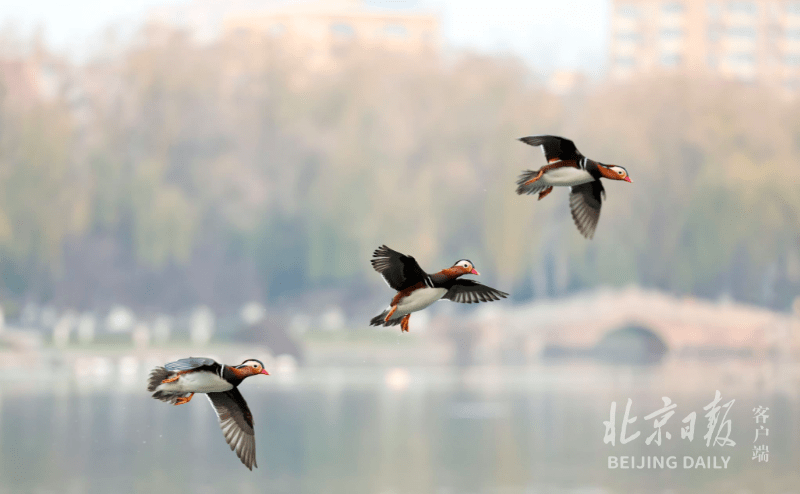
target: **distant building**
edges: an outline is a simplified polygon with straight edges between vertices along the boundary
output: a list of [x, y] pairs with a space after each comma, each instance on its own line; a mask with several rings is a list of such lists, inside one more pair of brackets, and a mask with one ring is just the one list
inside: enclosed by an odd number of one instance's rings
[[411, 54], [437, 50], [439, 45], [439, 19], [436, 15], [413, 12], [367, 8], [359, 1], [346, 1], [302, 3], [288, 5], [263, 12], [232, 15], [226, 17], [223, 26], [223, 35], [227, 37], [233, 36], [253, 40], [269, 38], [278, 42], [282, 48], [302, 57], [313, 66], [325, 66], [350, 47], [377, 48]]
[[337, 50], [351, 42], [368, 47], [378, 47], [412, 53], [438, 48], [440, 31], [438, 15], [419, 12], [405, 7], [406, 2], [399, 0], [391, 2], [371, 2], [360, 0], [295, 1], [275, 0], [195, 0], [187, 4], [156, 9], [150, 13], [150, 21], [186, 29], [192, 32], [198, 41], [212, 41], [221, 37], [239, 36], [251, 40], [269, 38], [281, 40], [281, 45], [287, 49], [320, 59], [335, 55]]
[[553, 93], [561, 95], [566, 95], [574, 92], [584, 85], [586, 84], [586, 75], [579, 71], [562, 69], [553, 72], [547, 82], [547, 88]]
[[221, 33], [222, 20], [229, 15], [247, 14], [288, 3], [287, 0], [193, 0], [184, 3], [170, 4], [155, 7], [149, 11], [149, 23], [165, 25], [174, 28], [184, 29], [191, 32], [196, 41], [206, 42], [218, 39]]
[[800, 1], [794, 0], [612, 0], [612, 38], [610, 44], [610, 71], [613, 78], [623, 79], [658, 71], [680, 70], [706, 73], [744, 81], [778, 86], [791, 92], [800, 89]]
[[40, 101], [49, 101], [57, 96], [60, 85], [64, 78], [64, 66], [40, 54], [24, 59], [0, 59], [0, 97], [19, 105], [30, 105]]

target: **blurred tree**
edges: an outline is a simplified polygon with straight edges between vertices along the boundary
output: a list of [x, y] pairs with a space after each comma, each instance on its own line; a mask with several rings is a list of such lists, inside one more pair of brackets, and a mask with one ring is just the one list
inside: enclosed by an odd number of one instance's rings
[[[261, 297], [275, 300], [307, 290], [382, 283], [372, 272], [367, 257], [381, 243], [414, 254], [427, 269], [435, 270], [463, 256], [474, 260], [490, 284], [539, 296], [609, 284], [633, 283], [710, 297], [728, 296], [785, 310], [800, 288], [800, 169], [792, 159], [800, 150], [798, 103], [784, 101], [766, 89], [678, 76], [642, 81], [634, 85], [601, 84], [563, 98], [547, 92], [521, 63], [513, 59], [462, 54], [445, 59], [432, 54], [417, 57], [357, 48], [345, 51], [330, 70], [311, 70], [270, 37], [244, 42], [234, 37], [209, 45], [194, 45], [185, 34], [151, 28], [119, 55], [84, 65], [72, 65], [37, 47], [35, 61], [0, 38], [0, 53], [34, 69], [41, 60], [62, 68], [62, 88], [50, 99], [24, 94], [8, 83], [14, 64], [0, 63], [0, 290], [17, 296], [71, 300], [69, 293], [85, 293], [76, 303], [89, 305], [111, 299], [127, 303], [222, 304]], [[609, 183], [596, 239], [587, 242], [574, 229], [563, 189], [542, 200], [514, 195], [514, 181], [521, 170], [542, 166], [541, 152], [514, 140], [521, 136], [542, 133], [567, 135], [590, 157], [628, 167], [634, 184]]]

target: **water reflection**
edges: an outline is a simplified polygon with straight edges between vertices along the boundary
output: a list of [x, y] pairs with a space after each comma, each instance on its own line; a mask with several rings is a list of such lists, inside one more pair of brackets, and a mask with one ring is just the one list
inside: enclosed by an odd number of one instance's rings
[[[255, 415], [259, 469], [248, 472], [225, 444], [212, 409], [202, 396], [185, 406], [171, 407], [151, 399], [144, 390], [144, 368], [139, 368], [133, 381], [126, 371], [119, 380], [141, 385], [129, 387], [109, 380], [104, 388], [89, 387], [72, 380], [55, 380], [30, 389], [0, 380], [0, 492], [252, 492], [367, 493], [624, 492], [788, 492], [800, 486], [794, 463], [800, 449], [797, 427], [800, 411], [796, 394], [726, 382], [725, 373], [709, 366], [690, 386], [669, 367], [654, 369], [572, 366], [446, 369], [304, 369], [289, 380], [273, 379], [241, 388]], [[608, 470], [608, 455], [647, 456], [730, 455], [729, 470]], [[724, 400], [737, 399], [731, 411], [733, 448], [707, 448], [702, 439], [706, 427], [702, 407], [711, 401], [719, 388]], [[629, 397], [634, 403], [632, 412], [639, 416], [632, 428], [643, 433], [631, 444], [611, 446], [603, 443], [603, 421], [608, 419], [610, 402], [616, 401], [620, 412]], [[643, 443], [653, 426], [642, 417], [661, 407], [664, 394], [679, 406], [668, 425], [674, 438], [660, 446]], [[755, 426], [751, 411], [757, 405], [770, 406], [769, 464], [753, 462], [751, 456]], [[697, 432], [693, 443], [679, 440], [680, 420], [691, 411], [698, 412]]]

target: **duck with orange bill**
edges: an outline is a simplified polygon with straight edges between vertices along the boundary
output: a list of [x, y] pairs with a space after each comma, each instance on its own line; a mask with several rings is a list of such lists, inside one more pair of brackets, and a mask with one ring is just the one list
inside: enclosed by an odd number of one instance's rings
[[156, 368], [149, 374], [148, 391], [153, 393], [152, 397], [171, 404], [178, 405], [189, 403], [195, 393], [205, 393], [217, 415], [219, 423], [227, 443], [247, 468], [251, 470], [256, 464], [255, 438], [253, 417], [247, 404], [237, 387], [247, 378], [260, 374], [269, 375], [260, 361], [255, 359], [249, 359], [236, 366], [223, 365], [209, 358], [197, 358], [192, 357], [178, 360]]
[[387, 284], [397, 292], [387, 309], [371, 320], [370, 325], [388, 327], [400, 324], [402, 332], [408, 332], [411, 313], [423, 310], [438, 300], [445, 299], [461, 303], [473, 303], [495, 301], [507, 297], [507, 293], [492, 288], [470, 279], [460, 279], [465, 275], [479, 275], [472, 262], [466, 259], [459, 260], [452, 266], [433, 274], [426, 273], [413, 257], [405, 255], [391, 249], [384, 245], [378, 248], [373, 254], [372, 264], [374, 269], [381, 274]]
[[625, 168], [617, 165], [604, 164], [587, 158], [578, 151], [573, 141], [558, 136], [543, 135], [519, 138], [519, 140], [532, 146], [541, 146], [548, 164], [537, 170], [528, 170], [522, 173], [517, 182], [516, 194], [539, 194], [538, 199], [542, 199], [552, 192], [553, 187], [562, 186], [570, 187], [570, 208], [573, 219], [580, 233], [587, 238], [593, 237], [599, 218], [602, 201], [605, 197], [605, 190], [599, 178], [622, 181], [632, 182]]

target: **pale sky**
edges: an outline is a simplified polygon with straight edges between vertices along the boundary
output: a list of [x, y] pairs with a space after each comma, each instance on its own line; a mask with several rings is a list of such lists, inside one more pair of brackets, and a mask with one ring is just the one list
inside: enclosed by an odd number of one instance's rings
[[[533, 65], [549, 69], [553, 67], [578, 68], [594, 73], [605, 63], [609, 17], [609, 0], [365, 0], [369, 5], [411, 8], [416, 8], [442, 13], [444, 41], [455, 48], [469, 48], [484, 52], [509, 53], [521, 56]], [[134, 31], [152, 8], [167, 5], [185, 5], [197, 0], [3, 0], [0, 9], [0, 25], [13, 23], [19, 32], [26, 34], [37, 26], [43, 27], [47, 43], [61, 51], [80, 57], [88, 52], [99, 37], [110, 25], [123, 35]]]

